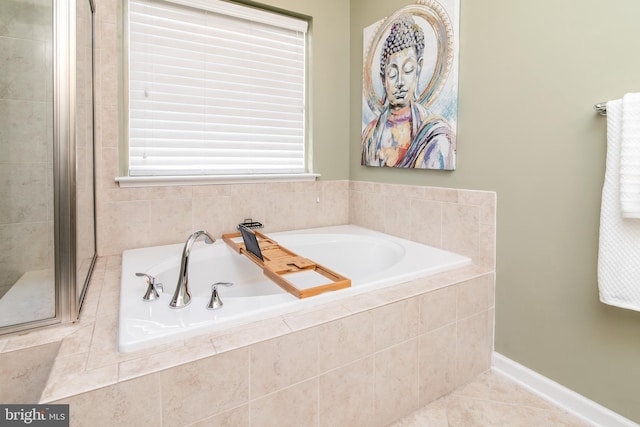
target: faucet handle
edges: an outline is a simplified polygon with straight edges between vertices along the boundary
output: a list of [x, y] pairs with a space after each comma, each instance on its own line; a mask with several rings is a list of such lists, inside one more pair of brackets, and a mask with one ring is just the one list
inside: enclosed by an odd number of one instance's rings
[[230, 282], [216, 282], [211, 286], [212, 294], [209, 302], [206, 309], [214, 310], [222, 308], [223, 304], [222, 300], [220, 298], [217, 288], [219, 286], [231, 287], [234, 284]]
[[134, 273], [139, 277], [145, 277], [147, 281], [148, 287], [146, 292], [142, 299], [145, 301], [151, 301], [155, 300], [159, 298], [159, 293], [163, 293], [163, 287], [162, 283], [155, 283], [155, 277], [145, 273]]
[[220, 286], [229, 287], [234, 285], [234, 283], [230, 282], [217, 282], [213, 284], [211, 288], [213, 290], [217, 288], [217, 286]]

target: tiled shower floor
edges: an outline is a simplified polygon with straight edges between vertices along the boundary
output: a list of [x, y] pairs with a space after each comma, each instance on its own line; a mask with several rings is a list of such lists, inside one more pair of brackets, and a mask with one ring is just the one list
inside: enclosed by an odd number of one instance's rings
[[587, 423], [565, 412], [500, 375], [490, 371], [481, 375], [473, 382], [462, 387], [395, 423], [391, 427], [549, 427], [563, 426], [580, 427], [589, 427]]

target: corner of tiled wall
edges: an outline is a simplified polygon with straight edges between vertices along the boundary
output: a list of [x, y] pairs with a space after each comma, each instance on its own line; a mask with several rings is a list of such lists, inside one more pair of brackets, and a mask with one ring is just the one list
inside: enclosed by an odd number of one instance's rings
[[119, 57], [121, 40], [118, 34], [118, 16], [122, 13], [121, 6], [122, 2], [117, 0], [97, 0], [95, 4], [94, 53], [94, 71], [95, 141], [96, 215], [98, 255], [105, 255], [105, 242], [109, 240], [109, 223], [113, 218], [105, 215], [105, 191], [117, 188], [114, 179], [118, 174], [118, 162], [119, 128], [118, 109], [119, 105], [118, 94]]
[[349, 206], [349, 219], [350, 223], [458, 253], [471, 257], [476, 265], [495, 267], [496, 199], [496, 192], [366, 182], [352, 181], [350, 185]]

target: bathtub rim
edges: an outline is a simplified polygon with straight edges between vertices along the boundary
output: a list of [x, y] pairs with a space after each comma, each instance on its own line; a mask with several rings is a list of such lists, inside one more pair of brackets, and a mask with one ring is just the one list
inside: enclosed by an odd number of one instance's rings
[[[292, 300], [285, 291], [278, 300], [278, 304], [275, 308], [269, 307], [250, 314], [237, 319], [225, 320], [220, 324], [210, 324], [194, 329], [182, 329], [173, 333], [169, 332], [161, 336], [138, 340], [134, 342], [129, 337], [124, 345], [120, 337], [125, 326], [121, 321], [122, 317], [121, 309], [125, 296], [121, 291], [118, 306], [118, 351], [122, 353], [129, 353], [160, 345], [168, 345], [177, 340], [182, 340], [202, 335], [220, 333], [232, 328], [250, 323], [260, 322], [302, 310], [311, 310], [323, 304], [331, 304], [346, 298], [360, 296], [379, 289], [388, 289], [411, 281], [430, 277], [436, 274], [471, 265], [473, 261], [469, 257], [446, 250], [423, 244], [356, 225], [347, 224], [335, 226], [317, 227], [299, 230], [290, 230], [270, 233], [264, 232], [277, 241], [281, 236], [313, 235], [324, 234], [328, 235], [343, 234], [384, 239], [396, 244], [408, 245], [408, 248], [425, 247], [447, 254], [452, 254], [462, 259], [456, 266], [444, 266], [427, 273], [421, 271], [409, 274], [401, 273], [390, 283], [385, 283], [388, 279], [375, 280], [373, 285], [366, 288], [353, 287], [334, 292], [319, 295], [301, 300]], [[157, 265], [155, 258], [156, 254], [164, 250], [170, 250], [178, 259], [182, 249], [182, 244], [175, 244], [135, 249], [123, 252], [121, 272], [130, 273], [137, 269], [128, 264], [124, 266], [127, 259], [124, 254], [144, 254], [145, 267], [151, 264]], [[220, 239], [214, 245], [225, 245]], [[125, 286], [122, 277], [120, 286]], [[171, 294], [172, 288], [164, 291]], [[150, 304], [157, 304], [162, 302], [157, 301]], [[204, 248], [204, 243], [199, 246]]]

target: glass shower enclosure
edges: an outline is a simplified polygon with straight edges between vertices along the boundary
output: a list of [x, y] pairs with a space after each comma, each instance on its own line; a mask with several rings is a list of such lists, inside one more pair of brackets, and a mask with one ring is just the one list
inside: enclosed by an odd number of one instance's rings
[[93, 19], [95, 9], [93, 0], [0, 0], [0, 334], [75, 320], [79, 313], [96, 257], [94, 159]]

